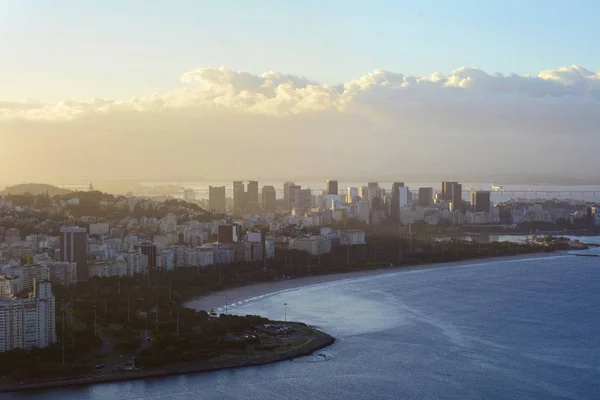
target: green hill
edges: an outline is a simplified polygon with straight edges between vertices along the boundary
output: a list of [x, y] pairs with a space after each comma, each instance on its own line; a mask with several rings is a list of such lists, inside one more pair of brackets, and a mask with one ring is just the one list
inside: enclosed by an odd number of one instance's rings
[[50, 196], [61, 195], [67, 194], [72, 191], [67, 189], [63, 189], [52, 185], [46, 184], [28, 183], [20, 184], [7, 187], [3, 192], [0, 192], [0, 194], [5, 195], [21, 195], [26, 193], [30, 193], [34, 195], [43, 194], [47, 192]]

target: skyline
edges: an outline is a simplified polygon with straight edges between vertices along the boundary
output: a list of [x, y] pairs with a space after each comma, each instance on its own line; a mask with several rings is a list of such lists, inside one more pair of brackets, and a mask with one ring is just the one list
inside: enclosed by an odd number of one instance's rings
[[600, 6], [592, 2], [572, 3], [568, 10], [551, 1], [542, 9], [508, 0], [500, 6], [467, 1], [454, 3], [432, 2], [422, 5], [381, 1], [366, 7], [338, 2], [222, 2], [218, 3], [185, 1], [147, 5], [138, 1], [92, 3], [23, 1], [17, 2], [0, 1], [0, 45], [12, 54], [0, 66], [0, 166], [11, 173], [7, 183], [80, 181], [123, 178], [150, 179], [205, 177], [214, 180], [250, 177], [262, 180], [364, 177], [420, 176], [465, 179], [470, 176], [532, 175], [594, 177], [597, 156], [600, 95], [600, 58], [589, 48], [599, 30], [589, 28]]

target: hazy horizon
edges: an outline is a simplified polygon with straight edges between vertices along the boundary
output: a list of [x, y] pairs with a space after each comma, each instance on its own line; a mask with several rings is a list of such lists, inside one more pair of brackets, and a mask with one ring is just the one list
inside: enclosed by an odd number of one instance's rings
[[[0, 45], [13, 53], [0, 66], [0, 166], [10, 173], [0, 181], [53, 183], [129, 177], [160, 180], [166, 177], [200, 177], [213, 180], [229, 178], [269, 180], [362, 177], [451, 177], [520, 175], [594, 177], [600, 120], [600, 58], [581, 41], [581, 37], [594, 38], [585, 30], [595, 14], [562, 10], [557, 2], [543, 10], [525, 4], [518, 18], [506, 11], [468, 1], [462, 9], [440, 2], [422, 6], [377, 1], [367, 9], [339, 2], [295, 4], [264, 1], [249, 4], [183, 1], [146, 7], [138, 1], [83, 4], [65, 0], [54, 3], [26, 1], [0, 3]], [[558, 32], [550, 26], [571, 20], [574, 29], [560, 31], [561, 37], [545, 35]], [[586, 10], [600, 7], [589, 1]]]

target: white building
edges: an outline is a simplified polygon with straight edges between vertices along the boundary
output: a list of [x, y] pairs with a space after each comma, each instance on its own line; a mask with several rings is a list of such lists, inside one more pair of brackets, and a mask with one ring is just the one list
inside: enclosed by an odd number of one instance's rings
[[400, 207], [406, 206], [410, 204], [410, 200], [411, 194], [408, 187], [400, 187], [399, 195], [400, 195], [399, 203]]
[[35, 347], [44, 348], [56, 342], [55, 319], [55, 299], [51, 289], [51, 283], [47, 281], [40, 281], [36, 280], [34, 284], [34, 291], [29, 299], [18, 299], [0, 300], [0, 352], [10, 351], [18, 348], [31, 349]]
[[108, 235], [110, 231], [110, 227], [109, 223], [97, 223], [95, 224], [90, 224], [89, 227], [89, 231], [90, 235]]
[[216, 247], [216, 264], [231, 264], [235, 262], [235, 250], [232, 245], [224, 244], [218, 244]]
[[215, 252], [213, 247], [208, 246], [204, 246], [196, 249], [196, 265], [203, 267], [214, 264], [214, 254]]
[[328, 238], [323, 236], [310, 236], [306, 237], [298, 237], [291, 240], [290, 246], [294, 249], [300, 251], [305, 251], [312, 255], [319, 255], [330, 251], [330, 244], [328, 244]]
[[365, 244], [365, 232], [361, 230], [339, 230], [340, 242], [341, 245], [350, 245]]

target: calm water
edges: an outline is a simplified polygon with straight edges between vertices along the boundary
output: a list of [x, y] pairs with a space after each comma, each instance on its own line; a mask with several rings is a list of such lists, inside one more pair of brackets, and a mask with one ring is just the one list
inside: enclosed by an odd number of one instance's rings
[[259, 314], [282, 319], [287, 301], [287, 318], [317, 325], [339, 338], [336, 344], [322, 351], [326, 358], [315, 356], [259, 367], [210, 373], [54, 390], [44, 393], [11, 395], [18, 399], [295, 399], [550, 399], [597, 399], [600, 391], [600, 258], [560, 255], [550, 257], [466, 263], [461, 266], [409, 271], [326, 283], [287, 291], [238, 306], [233, 312]]

